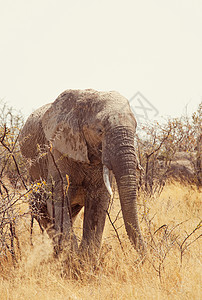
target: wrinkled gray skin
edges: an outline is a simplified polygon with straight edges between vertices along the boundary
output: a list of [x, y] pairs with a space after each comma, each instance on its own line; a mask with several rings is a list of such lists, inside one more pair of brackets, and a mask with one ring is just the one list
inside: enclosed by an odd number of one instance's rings
[[[99, 252], [110, 195], [103, 181], [103, 165], [110, 169], [110, 175], [114, 174], [117, 183], [125, 227], [130, 240], [138, 252], [144, 253], [144, 246], [138, 222], [136, 198], [136, 174], [137, 162], [134, 145], [134, 138], [136, 127], [136, 121], [132, 113], [127, 99], [116, 92], [100, 92], [93, 90], [66, 90], [53, 103], [44, 106], [33, 113], [28, 119], [21, 133], [20, 140], [22, 154], [27, 158], [32, 160], [30, 171], [31, 180], [35, 181], [41, 178], [49, 182], [52, 177], [56, 184], [54, 191], [55, 230], [58, 234], [61, 230], [68, 235], [71, 230], [70, 219], [66, 203], [63, 212], [63, 229], [61, 229], [62, 206], [61, 182], [58, 172], [49, 154], [42, 159], [36, 160], [38, 154], [37, 149], [37, 144], [43, 146], [52, 143], [52, 152], [65, 182], [67, 173], [70, 179], [70, 186], [68, 192], [68, 197], [71, 204], [72, 215], [73, 221], [80, 210], [84, 205], [83, 235], [79, 250], [94, 254]], [[47, 204], [48, 217], [53, 218], [53, 207], [50, 199]], [[48, 219], [43, 226], [48, 226]]]

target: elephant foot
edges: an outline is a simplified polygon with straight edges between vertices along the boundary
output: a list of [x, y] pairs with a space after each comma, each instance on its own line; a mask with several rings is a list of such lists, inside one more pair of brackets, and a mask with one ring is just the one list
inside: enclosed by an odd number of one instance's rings
[[80, 243], [78, 254], [79, 252], [79, 258], [82, 264], [87, 265], [85, 264], [90, 265], [96, 267], [98, 263], [100, 251], [100, 244], [99, 246], [92, 242], [89, 244], [82, 240], [81, 245]]
[[57, 234], [53, 237], [54, 245], [54, 250], [55, 256], [57, 256], [65, 249], [67, 252], [72, 253], [78, 253], [78, 244], [77, 239], [74, 233], [72, 232], [68, 234], [60, 234], [62, 233]]

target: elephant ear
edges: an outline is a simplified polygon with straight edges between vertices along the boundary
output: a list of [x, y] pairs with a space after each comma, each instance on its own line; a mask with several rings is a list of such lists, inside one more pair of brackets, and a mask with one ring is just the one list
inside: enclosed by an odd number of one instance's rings
[[89, 163], [88, 155], [87, 150], [87, 145], [83, 135], [83, 132], [80, 130], [78, 117], [76, 115], [76, 110], [68, 107], [70, 103], [64, 103], [64, 101], [58, 101], [56, 100], [44, 115], [42, 120], [42, 124], [45, 135], [48, 141], [52, 142], [52, 146], [65, 156], [71, 159], [82, 162]]

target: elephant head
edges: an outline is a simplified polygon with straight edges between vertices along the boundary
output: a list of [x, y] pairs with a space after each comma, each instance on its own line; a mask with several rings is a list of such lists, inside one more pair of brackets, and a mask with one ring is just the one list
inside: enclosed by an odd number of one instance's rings
[[[93, 90], [67, 90], [60, 95], [52, 104], [42, 109], [42, 113], [38, 113], [28, 119], [21, 136], [25, 136], [30, 131], [27, 124], [31, 123], [38, 118], [37, 126], [34, 130], [40, 139], [41, 143], [45, 143], [50, 140], [54, 149], [68, 159], [68, 166], [71, 164], [79, 164], [80, 168], [95, 170], [101, 166], [103, 171], [103, 178], [98, 179], [107, 185], [103, 193], [111, 194], [112, 192], [110, 185], [109, 174], [113, 173], [116, 179], [122, 211], [125, 227], [129, 238], [136, 250], [142, 253], [144, 249], [144, 245], [138, 222], [136, 196], [136, 174], [137, 162], [134, 144], [134, 139], [136, 128], [136, 121], [129, 105], [128, 100], [116, 92], [100, 92]], [[24, 155], [28, 157], [27, 145], [22, 143], [22, 151]], [[42, 176], [48, 173], [44, 171]]]

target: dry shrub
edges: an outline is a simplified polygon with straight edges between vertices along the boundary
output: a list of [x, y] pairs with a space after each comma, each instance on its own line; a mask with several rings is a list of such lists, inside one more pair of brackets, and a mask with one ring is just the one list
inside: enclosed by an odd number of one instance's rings
[[140, 171], [140, 176], [138, 176], [138, 186], [142, 189], [144, 188], [147, 193], [154, 194], [157, 192], [161, 192], [168, 181], [179, 181], [180, 183], [197, 185], [200, 189], [202, 184], [202, 153], [201, 149], [202, 141], [202, 102], [201, 102], [196, 112], [193, 113], [192, 118], [190, 118], [186, 115], [179, 118], [171, 118], [160, 123], [156, 122], [145, 124], [139, 129], [136, 138], [136, 146], [139, 160], [145, 172]]
[[[29, 219], [24, 218], [18, 231], [22, 250], [21, 259], [15, 267], [8, 261], [1, 262], [4, 267], [1, 271], [0, 288], [1, 299], [135, 299], [200, 299], [200, 293], [200, 229], [199, 220], [200, 212], [200, 192], [188, 186], [183, 186], [179, 184], [166, 185], [160, 196], [149, 198], [143, 195], [139, 196], [139, 216], [148, 251], [146, 260], [142, 263], [128, 240], [123, 224], [123, 220], [121, 215], [119, 202], [116, 197], [110, 209], [110, 220], [107, 218], [103, 239], [103, 244], [99, 259], [96, 266], [91, 266], [81, 261], [77, 254], [69, 255], [65, 249], [58, 258], [54, 257], [52, 242], [46, 234], [41, 234], [37, 222], [34, 223], [33, 246], [30, 246], [30, 232]], [[83, 215], [81, 211], [75, 224], [75, 233], [81, 236], [81, 228]], [[116, 227], [116, 233], [111, 223]], [[117, 233], [121, 242], [117, 239]]]

